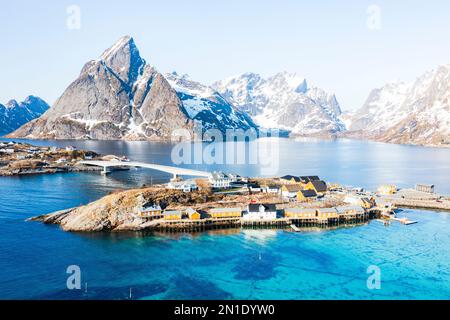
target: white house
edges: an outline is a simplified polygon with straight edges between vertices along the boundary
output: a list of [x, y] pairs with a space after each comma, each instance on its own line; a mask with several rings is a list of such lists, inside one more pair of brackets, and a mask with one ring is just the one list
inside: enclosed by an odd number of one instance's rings
[[73, 146], [66, 146], [65, 150], [66, 148], [66, 151], [75, 151], [77, 148]]
[[253, 184], [255, 183], [252, 184], [248, 184], [248, 187], [249, 191], [254, 192], [261, 192], [262, 190], [261, 186], [257, 184]]
[[225, 173], [218, 171], [213, 171], [209, 176], [209, 181], [210, 183], [213, 188], [230, 188], [231, 184], [231, 183], [236, 181], [236, 177], [235, 176], [231, 176]]
[[5, 149], [0, 149], [0, 153], [12, 154], [16, 151], [15, 150], [11, 148], [7, 148]]
[[248, 220], [264, 220], [275, 219], [276, 217], [276, 208], [275, 204], [249, 204], [247, 210], [247, 212], [243, 214], [243, 219]]
[[263, 191], [267, 193], [276, 194], [280, 192], [280, 187], [276, 185], [268, 185], [264, 187], [263, 186]]
[[170, 189], [177, 190], [181, 190], [184, 192], [190, 192], [199, 188], [195, 182], [196, 181], [189, 180], [187, 181], [172, 181], [168, 183], [167, 188]]
[[293, 184], [289, 185], [284, 185], [281, 190], [282, 190], [281, 192], [283, 197], [286, 198], [290, 199], [291, 198], [296, 198], [299, 191], [302, 190], [302, 186], [296, 184]]

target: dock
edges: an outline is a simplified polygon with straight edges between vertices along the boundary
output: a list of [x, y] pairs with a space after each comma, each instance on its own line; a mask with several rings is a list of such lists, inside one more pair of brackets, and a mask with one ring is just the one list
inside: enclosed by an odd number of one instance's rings
[[390, 219], [401, 223], [405, 225], [409, 225], [418, 223], [418, 221], [410, 220], [408, 218], [404, 217], [405, 218], [394, 218]]

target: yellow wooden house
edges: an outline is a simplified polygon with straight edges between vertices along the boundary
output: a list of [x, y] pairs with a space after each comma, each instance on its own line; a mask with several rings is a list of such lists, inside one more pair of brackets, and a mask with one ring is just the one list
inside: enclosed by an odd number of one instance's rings
[[151, 219], [159, 219], [163, 218], [163, 215], [162, 210], [160, 206], [154, 206], [156, 205], [152, 206], [148, 206], [143, 208], [138, 212], [138, 216], [142, 218]]
[[200, 213], [195, 210], [196, 209], [191, 208], [187, 208], [185, 211], [185, 214], [188, 219], [193, 220], [199, 220], [201, 217]]
[[316, 209], [308, 208], [301, 208], [295, 207], [297, 208], [288, 208], [284, 209], [284, 215], [286, 218], [305, 219], [312, 219], [316, 218]]
[[164, 211], [164, 219], [167, 220], [181, 220], [183, 215], [181, 211], [175, 210], [168, 210]]
[[311, 180], [313, 181], [309, 181], [304, 187], [304, 189], [309, 190], [313, 190], [318, 194], [322, 194], [326, 192], [327, 190], [327, 186], [325, 182], [321, 180]]
[[297, 194], [297, 201], [300, 202], [308, 202], [312, 201], [317, 197], [317, 193], [313, 190], [299, 190]]
[[214, 219], [225, 218], [237, 218], [241, 217], [242, 212], [241, 208], [237, 207], [233, 208], [214, 208], [209, 211], [209, 213], [210, 217]]
[[394, 185], [381, 185], [378, 189], [378, 193], [385, 195], [391, 195], [397, 192], [397, 187]]
[[360, 204], [364, 209], [368, 209], [372, 208], [376, 206], [376, 202], [374, 198], [372, 196], [370, 199], [366, 197], [364, 197], [360, 199]]
[[322, 219], [337, 218], [339, 217], [338, 212], [335, 208], [318, 208], [317, 211], [317, 216]]

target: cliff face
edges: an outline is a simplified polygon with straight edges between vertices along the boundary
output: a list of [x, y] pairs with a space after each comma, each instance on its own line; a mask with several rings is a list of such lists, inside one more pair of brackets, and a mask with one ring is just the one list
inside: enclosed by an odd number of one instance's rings
[[[143, 140], [169, 140], [174, 130], [185, 129], [193, 134], [195, 121], [203, 121], [204, 128], [231, 129], [256, 127], [250, 119], [245, 118], [230, 105], [226, 105], [227, 108], [222, 110], [211, 97], [206, 97], [185, 101], [182, 93], [177, 91], [167, 79], [141, 57], [133, 39], [128, 36], [122, 38], [97, 59], [86, 63], [77, 79], [71, 83], [54, 105], [41, 117], [29, 123], [12, 133], [9, 137], [56, 139]], [[187, 111], [198, 108], [203, 116], [193, 116]], [[223, 119], [229, 120], [225, 126]]]
[[10, 137], [44, 138], [49, 139], [98, 139], [102, 140], [117, 139], [157, 139], [170, 137], [172, 130], [180, 128], [191, 129], [193, 124], [184, 112], [181, 102], [176, 93], [162, 75], [140, 57], [139, 52], [132, 38], [127, 36], [122, 38], [115, 44], [103, 53], [100, 58], [89, 62], [84, 66], [78, 78], [72, 82], [55, 104], [41, 117], [25, 125], [10, 135]]

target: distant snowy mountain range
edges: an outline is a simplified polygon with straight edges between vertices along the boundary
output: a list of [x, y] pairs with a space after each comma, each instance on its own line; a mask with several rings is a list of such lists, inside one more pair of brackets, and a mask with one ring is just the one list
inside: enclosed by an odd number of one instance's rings
[[17, 129], [28, 122], [40, 116], [49, 109], [49, 105], [46, 102], [39, 98], [34, 96], [28, 96], [24, 101], [19, 103], [15, 100], [11, 100], [4, 105], [0, 103], [0, 136], [4, 135], [13, 131]]
[[353, 114], [347, 118], [348, 131], [346, 135], [352, 137], [372, 139], [385, 142], [442, 146], [450, 146], [450, 64], [445, 64], [425, 73], [410, 84], [399, 82], [386, 84], [384, 87], [373, 90], [362, 107]]
[[[214, 128], [224, 131], [228, 129], [281, 129], [293, 136], [329, 136], [371, 139], [389, 142], [431, 145], [447, 145], [450, 127], [449, 92], [449, 65], [445, 65], [424, 74], [414, 84], [392, 83], [372, 91], [363, 106], [354, 113], [343, 113], [335, 95], [316, 87], [310, 87], [305, 79], [294, 73], [281, 72], [267, 78], [255, 73], [246, 73], [216, 82], [210, 86], [202, 84], [176, 72], [163, 74], [142, 59], [132, 37], [125, 36], [104, 52], [100, 57], [85, 64], [79, 76], [65, 91], [49, 110], [40, 109], [42, 116], [36, 112], [29, 116], [24, 115], [22, 123], [15, 121], [15, 127], [2, 125], [3, 134], [25, 124], [8, 137], [18, 137], [52, 139], [129, 139], [162, 140], [169, 139], [173, 130], [183, 128], [192, 133], [197, 124], [201, 123], [204, 129]], [[6, 118], [16, 119], [5, 115], [8, 108], [0, 105], [0, 123], [6, 123]]]
[[265, 128], [279, 128], [289, 131], [293, 135], [314, 135], [323, 133], [334, 134], [345, 130], [345, 126], [339, 118], [342, 112], [334, 94], [330, 94], [319, 88], [309, 88], [305, 79], [293, 73], [281, 72], [265, 79], [255, 73], [246, 73], [214, 83], [213, 87], [227, 99], [241, 110], [249, 113], [258, 125]]

